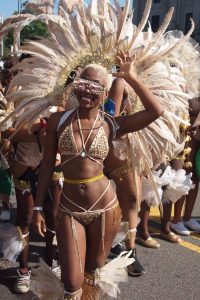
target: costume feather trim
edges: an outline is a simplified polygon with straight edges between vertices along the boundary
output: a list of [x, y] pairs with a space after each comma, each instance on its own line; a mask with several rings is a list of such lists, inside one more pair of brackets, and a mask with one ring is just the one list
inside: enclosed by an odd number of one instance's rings
[[99, 281], [97, 281], [98, 286], [101, 288], [102, 294], [105, 294], [116, 299], [119, 292], [118, 284], [121, 282], [125, 282], [129, 280], [128, 279], [127, 266], [133, 263], [135, 259], [131, 258], [130, 258], [132, 251], [128, 252], [123, 252], [116, 258], [112, 260], [103, 267], [99, 269], [99, 273], [100, 277], [99, 276]]
[[20, 228], [18, 227], [13, 226], [9, 224], [4, 225], [2, 224], [1, 223], [0, 230], [0, 247], [1, 251], [6, 259], [15, 263], [18, 256], [24, 248], [26, 246], [26, 242], [24, 238], [26, 236], [23, 236]]
[[187, 195], [191, 189], [193, 189], [195, 186], [192, 181], [191, 179], [192, 175], [192, 173], [190, 173], [186, 175], [186, 171], [182, 169], [178, 170], [179, 171], [172, 170], [173, 172], [173, 176], [171, 176], [171, 179], [164, 192], [163, 191], [163, 196], [162, 201], [169, 201], [174, 203], [178, 200], [183, 196]]

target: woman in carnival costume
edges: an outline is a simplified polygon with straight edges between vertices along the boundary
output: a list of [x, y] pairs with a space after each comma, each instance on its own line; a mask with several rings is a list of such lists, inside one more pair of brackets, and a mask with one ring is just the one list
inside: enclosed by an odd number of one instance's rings
[[[170, 225], [171, 229], [175, 232], [181, 235], [189, 235], [191, 230], [192, 231], [200, 232], [200, 225], [196, 219], [192, 218], [192, 212], [197, 198], [199, 183], [198, 173], [196, 165], [200, 162], [196, 159], [199, 147], [198, 135], [199, 127], [199, 116], [200, 110], [199, 97], [194, 99], [190, 100], [190, 117], [191, 129], [189, 130], [190, 136], [187, 142], [187, 147], [182, 155], [180, 155], [179, 159], [182, 163], [186, 169], [188, 173], [191, 172], [192, 176], [192, 180], [194, 184], [194, 188], [184, 197], [183, 197], [175, 203], [174, 216], [173, 220]], [[182, 213], [184, 202], [185, 204], [183, 216], [182, 220]]]
[[[131, 167], [127, 158], [123, 160], [118, 158], [114, 151], [115, 147], [112, 147], [108, 157], [107, 157], [105, 165], [109, 175], [114, 181], [116, 185], [116, 190], [122, 212], [122, 220], [121, 227], [127, 231], [121, 236], [121, 238], [119, 233], [115, 239], [111, 250], [111, 255], [117, 255], [125, 249], [132, 250], [132, 256], [134, 259], [134, 263], [128, 266], [128, 274], [132, 276], [139, 276], [145, 273], [145, 271], [138, 259], [136, 253], [135, 241], [138, 221], [138, 212], [140, 208], [136, 206], [139, 204], [136, 200], [135, 181], [132, 173], [133, 169]], [[114, 116], [125, 115], [131, 114], [131, 106], [129, 96], [128, 86], [124, 79], [119, 78], [115, 78], [112, 83], [111, 89], [110, 89], [108, 97], [104, 103], [104, 108], [107, 113]], [[121, 137], [122, 142], [126, 140], [126, 136]], [[125, 241], [126, 249], [121, 242], [121, 241]], [[140, 181], [140, 178], [137, 178], [138, 185]]]
[[[12, 188], [12, 183], [9, 165], [7, 159], [10, 143], [6, 140], [8, 139], [4, 139], [4, 134], [11, 125], [12, 124], [8, 121], [2, 129], [1, 127], [0, 140], [0, 148], [1, 146], [0, 155], [0, 200], [2, 203], [2, 210], [0, 216], [0, 221], [10, 221], [9, 199], [10, 199]], [[7, 102], [2, 93], [0, 91], [0, 120], [3, 120], [8, 114], [7, 106]]]
[[[8, 250], [6, 253], [5, 257], [11, 260], [19, 260], [19, 268], [16, 270], [18, 275], [15, 284], [14, 289], [16, 293], [25, 293], [29, 291], [30, 285], [30, 271], [28, 266], [29, 244], [29, 231], [32, 218], [34, 201], [38, 176], [39, 168], [41, 162], [42, 156], [43, 141], [45, 137], [45, 130], [44, 126], [45, 122], [43, 118], [37, 118], [29, 131], [26, 125], [24, 125], [16, 130], [11, 122], [9, 129], [3, 132], [3, 136], [11, 140], [12, 151], [9, 163], [13, 177], [16, 195], [17, 205], [16, 226], [19, 237], [23, 242], [23, 246], [17, 251], [17, 255], [13, 254], [11, 246], [9, 252], [9, 238], [7, 241]], [[46, 261], [52, 268], [55, 255], [55, 246], [52, 245], [55, 234], [55, 217], [53, 218], [57, 211], [57, 208], [60, 197], [60, 188], [58, 182], [58, 174], [54, 172], [50, 186], [47, 195], [45, 203], [45, 213], [48, 217], [46, 240]], [[18, 88], [14, 87], [12, 88], [8, 86], [7, 96], [8, 95]], [[22, 54], [19, 61], [24, 62], [22, 61], [31, 55]], [[16, 115], [14, 123], [20, 118], [20, 114]], [[3, 231], [2, 236], [6, 235], [6, 230]], [[6, 250], [6, 241], [3, 246]], [[52, 271], [57, 270], [59, 268], [53, 268]], [[54, 200], [52, 205], [51, 203], [52, 197]], [[48, 196], [52, 195], [50, 200]], [[26, 113], [25, 110], [21, 113]]]
[[[179, 139], [179, 124], [184, 120], [180, 117], [183, 113], [188, 114], [188, 99], [192, 97], [199, 80], [198, 75], [187, 90], [188, 81], [181, 69], [188, 66], [188, 62], [185, 58], [183, 44], [188, 46], [198, 58], [193, 46], [188, 40], [194, 28], [194, 24], [186, 36], [172, 35], [163, 35], [171, 19], [173, 9], [169, 11], [161, 27], [156, 34], [142, 32], [146, 24], [150, 10], [152, 1], [148, 0], [141, 23], [137, 27], [132, 24], [132, 15], [130, 11], [130, 1], [126, 1], [123, 12], [116, 0], [114, 7], [107, 0], [100, 2], [94, 1], [87, 7], [80, 1], [60, 1], [58, 15], [22, 15], [12, 17], [1, 30], [0, 34], [5, 35], [10, 28], [14, 29], [16, 42], [18, 38], [17, 27], [21, 28], [36, 19], [45, 21], [51, 34], [50, 38], [37, 41], [29, 41], [20, 50], [33, 56], [18, 66], [24, 70], [21, 76], [16, 75], [12, 82], [13, 86], [22, 85], [21, 92], [10, 94], [10, 100], [15, 101], [20, 98], [20, 105], [14, 113], [26, 107], [27, 113], [19, 117], [18, 126], [25, 121], [31, 123], [52, 104], [56, 105], [62, 96], [66, 80], [73, 69], [79, 67], [83, 70], [79, 79], [73, 83], [79, 103], [78, 109], [67, 114], [55, 114], [49, 120], [46, 145], [46, 155], [41, 172], [45, 177], [44, 186], [40, 181], [34, 216], [34, 222], [40, 233], [44, 234], [45, 224], [41, 212], [43, 202], [53, 168], [57, 147], [62, 151], [62, 164], [69, 160], [63, 167], [65, 181], [58, 216], [57, 234], [59, 253], [61, 258], [62, 280], [65, 285], [64, 299], [80, 299], [85, 267], [91, 274], [85, 274], [82, 298], [99, 299], [91, 293], [99, 293], [99, 286], [112, 296], [116, 296], [116, 291], [105, 278], [109, 268], [114, 267], [114, 273], [118, 278], [118, 269], [115, 264], [121, 264], [119, 259], [103, 267], [106, 255], [119, 226], [120, 215], [117, 201], [108, 180], [101, 172], [101, 166], [108, 152], [108, 142], [115, 131], [118, 137], [123, 134], [144, 128], [143, 130], [128, 135], [129, 141], [128, 153], [134, 173], [138, 176], [142, 174], [151, 179], [150, 184], [158, 197], [157, 189], [151, 171], [163, 161], [171, 160], [183, 143]], [[139, 112], [132, 115], [112, 119], [99, 112], [99, 106], [108, 91], [107, 72], [101, 67], [93, 64], [99, 63], [110, 70], [116, 63], [117, 51], [121, 51], [119, 57], [121, 70], [117, 76], [124, 78], [135, 91], [134, 95], [137, 101], [143, 100]], [[124, 266], [133, 262], [126, 256], [121, 258]], [[124, 158], [117, 143], [114, 143], [119, 158]], [[73, 255], [67, 266], [66, 250]], [[156, 97], [165, 109], [164, 115], [156, 120], [162, 113], [162, 107], [157, 103]], [[139, 185], [135, 181], [136, 195], [139, 200]], [[153, 92], [156, 98], [152, 94], [141, 81], [144, 81]], [[175, 61], [178, 66], [175, 73], [172, 72]], [[50, 172], [46, 175], [44, 163]], [[101, 141], [95, 144], [98, 135]], [[85, 243], [86, 235], [88, 239], [87, 248]], [[101, 201], [93, 207], [97, 199]], [[102, 267], [94, 273], [96, 267]], [[87, 252], [85, 265], [85, 254], [86, 248]], [[91, 246], [91, 236], [94, 240]], [[66, 244], [68, 238], [71, 242]]]

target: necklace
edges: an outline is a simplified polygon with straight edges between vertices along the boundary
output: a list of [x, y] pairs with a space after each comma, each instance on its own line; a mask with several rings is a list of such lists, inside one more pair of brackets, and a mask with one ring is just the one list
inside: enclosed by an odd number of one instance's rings
[[77, 118], [79, 130], [82, 143], [82, 152], [81, 150], [80, 156], [84, 158], [85, 156], [86, 158], [87, 154], [86, 145], [94, 129], [97, 122], [99, 116], [99, 112], [98, 112], [93, 124], [91, 128], [87, 137], [85, 141], [84, 140], [83, 133], [81, 132], [85, 129], [82, 129], [80, 119], [78, 109], [77, 111]]

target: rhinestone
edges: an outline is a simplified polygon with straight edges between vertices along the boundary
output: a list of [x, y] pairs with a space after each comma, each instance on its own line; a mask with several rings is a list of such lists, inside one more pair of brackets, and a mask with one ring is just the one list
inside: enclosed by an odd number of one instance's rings
[[86, 157], [86, 152], [84, 151], [81, 152], [81, 157]]

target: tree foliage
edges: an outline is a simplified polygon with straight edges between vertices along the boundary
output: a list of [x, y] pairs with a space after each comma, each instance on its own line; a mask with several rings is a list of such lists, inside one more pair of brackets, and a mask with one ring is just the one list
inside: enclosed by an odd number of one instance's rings
[[[20, 35], [20, 44], [24, 44], [22, 43], [26, 40], [34, 39], [38, 37], [48, 37], [49, 35], [48, 29], [46, 24], [38, 20], [34, 20], [30, 25], [24, 27]], [[4, 41], [4, 57], [6, 57], [10, 55], [11, 47], [13, 44], [13, 33], [11, 30]], [[25, 9], [20, 12], [22, 13], [29, 13], [33, 14], [33, 12], [29, 10], [25, 10]], [[17, 12], [14, 12], [14, 14], [17, 14]]]

